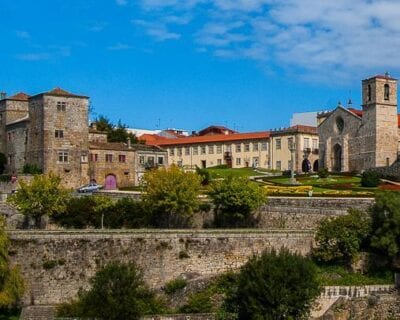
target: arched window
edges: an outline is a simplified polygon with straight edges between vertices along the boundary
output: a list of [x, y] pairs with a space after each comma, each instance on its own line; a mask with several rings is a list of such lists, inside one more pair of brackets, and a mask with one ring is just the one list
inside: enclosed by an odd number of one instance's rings
[[389, 84], [385, 84], [384, 87], [384, 100], [389, 100], [390, 95], [390, 91]]
[[371, 101], [371, 86], [372, 85], [368, 84], [367, 91], [367, 101]]

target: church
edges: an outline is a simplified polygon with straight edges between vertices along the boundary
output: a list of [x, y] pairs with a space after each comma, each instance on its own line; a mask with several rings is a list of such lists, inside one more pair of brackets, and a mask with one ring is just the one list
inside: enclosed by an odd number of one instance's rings
[[383, 75], [378, 75], [362, 81], [362, 110], [342, 106], [340, 103], [333, 111], [318, 113], [319, 157], [320, 168], [325, 167], [330, 171], [339, 172], [350, 172], [354, 171], [361, 172], [368, 169], [375, 168], [389, 167], [398, 161], [399, 147], [399, 125], [400, 117], [397, 106], [397, 81], [387, 73]]

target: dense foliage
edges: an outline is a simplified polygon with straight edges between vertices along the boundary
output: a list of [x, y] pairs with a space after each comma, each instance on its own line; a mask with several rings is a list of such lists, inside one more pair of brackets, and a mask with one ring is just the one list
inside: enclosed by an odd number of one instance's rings
[[364, 187], [376, 187], [379, 185], [380, 181], [380, 175], [378, 172], [371, 170], [366, 170], [368, 171], [364, 171], [361, 178], [361, 185]]
[[323, 221], [318, 228], [316, 235], [316, 240], [318, 245], [313, 252], [313, 256], [317, 261], [333, 263], [343, 263], [349, 265], [359, 253], [362, 245], [365, 244], [370, 233], [371, 224], [371, 220], [368, 213], [355, 210], [350, 210], [348, 215], [339, 216], [332, 219], [328, 219]]
[[253, 211], [265, 203], [266, 199], [265, 190], [245, 177], [235, 177], [231, 176], [223, 180], [219, 180], [212, 182], [209, 194], [215, 206], [215, 227], [245, 227], [252, 226], [254, 223]]
[[5, 225], [4, 219], [0, 219], [0, 314], [8, 310], [17, 306], [24, 291], [24, 283], [22, 278], [18, 267], [14, 266], [10, 266], [8, 255], [9, 240], [6, 233], [4, 229]]
[[143, 178], [143, 202], [144, 206], [150, 213], [150, 223], [157, 227], [185, 227], [190, 224], [191, 219], [194, 213], [198, 210], [200, 202], [198, 198], [200, 187], [200, 177], [195, 173], [187, 173], [175, 166], [168, 168], [163, 168], [146, 172]]
[[297, 254], [292, 254], [286, 248], [278, 252], [274, 251], [265, 251], [261, 256], [251, 258], [241, 269], [237, 279], [237, 285], [236, 289], [229, 293], [226, 302], [228, 309], [238, 314], [238, 319], [269, 319], [273, 320], [286, 319], [302, 319], [306, 317], [314, 300], [320, 293], [320, 288], [317, 276], [317, 268], [310, 259]]
[[196, 167], [196, 173], [200, 176], [201, 180], [201, 184], [204, 186], [208, 185], [210, 182], [211, 178], [210, 173], [207, 169], [203, 168]]
[[371, 211], [372, 219], [372, 227], [371, 248], [388, 260], [390, 266], [394, 269], [398, 271], [400, 270], [400, 196], [398, 192], [385, 192], [377, 195], [376, 202]]
[[90, 282], [92, 288], [88, 291], [80, 291], [78, 300], [71, 303], [62, 305], [58, 310], [58, 315], [65, 317], [84, 317], [108, 320], [130, 319], [131, 320], [140, 319], [142, 315], [149, 314], [158, 314], [163, 312], [163, 302], [156, 298], [155, 294], [147, 288], [143, 280], [141, 271], [133, 264], [126, 264], [115, 262], [109, 264], [97, 272]]
[[110, 142], [122, 142], [126, 143], [130, 138], [131, 143], [138, 143], [138, 140], [136, 136], [130, 132], [127, 131], [127, 125], [123, 124], [120, 119], [116, 125], [111, 122], [107, 117], [100, 115], [95, 121], [96, 126], [97, 130], [107, 132], [107, 140]]
[[32, 164], [26, 163], [23, 167], [23, 171], [21, 171], [25, 174], [41, 174], [42, 172], [42, 171], [36, 164]]
[[329, 172], [327, 168], [322, 168], [318, 170], [318, 174], [319, 178], [327, 178], [329, 176]]
[[61, 186], [61, 179], [60, 177], [50, 173], [49, 175], [36, 175], [30, 183], [22, 180], [18, 181], [20, 186], [17, 193], [12, 194], [7, 200], [11, 204], [15, 205], [22, 214], [35, 218], [37, 224], [42, 216], [51, 216], [58, 212], [64, 211], [67, 203], [70, 198], [70, 191]]

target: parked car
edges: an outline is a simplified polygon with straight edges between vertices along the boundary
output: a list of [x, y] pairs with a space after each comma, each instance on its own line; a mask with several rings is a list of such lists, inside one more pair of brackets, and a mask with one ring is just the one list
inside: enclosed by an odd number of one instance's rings
[[95, 192], [103, 188], [103, 186], [96, 183], [90, 183], [88, 184], [83, 186], [77, 189], [78, 192], [83, 193], [91, 192]]

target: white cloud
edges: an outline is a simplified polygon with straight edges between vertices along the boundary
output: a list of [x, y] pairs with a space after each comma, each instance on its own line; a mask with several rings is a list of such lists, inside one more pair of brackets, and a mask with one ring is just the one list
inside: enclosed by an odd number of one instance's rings
[[[343, 0], [327, 1], [305, 0], [168, 0], [140, 0], [145, 19], [140, 23], [148, 35], [160, 40], [179, 39], [185, 27], [190, 24], [188, 31], [192, 35], [197, 51], [210, 52], [220, 57], [250, 59], [258, 61], [269, 61], [277, 64], [286, 69], [300, 69], [304, 73], [325, 74], [329, 77], [358, 73], [365, 75], [374, 72], [382, 72], [387, 69], [400, 72], [398, 61], [398, 52], [400, 52], [400, 0]], [[178, 17], [184, 22], [180, 25]], [[190, 17], [185, 20], [181, 17]]]
[[34, 52], [30, 52], [18, 54], [15, 57], [16, 59], [26, 61], [38, 61], [49, 60], [58, 58], [63, 57], [69, 57], [71, 54], [71, 48], [68, 46], [50, 45], [45, 47], [39, 46], [35, 46], [36, 50]]

